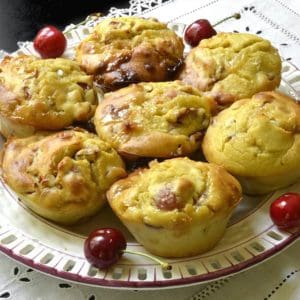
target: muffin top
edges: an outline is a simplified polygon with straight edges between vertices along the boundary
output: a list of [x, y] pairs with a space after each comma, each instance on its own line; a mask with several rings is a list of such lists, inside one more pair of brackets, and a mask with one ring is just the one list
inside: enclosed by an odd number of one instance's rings
[[210, 221], [214, 216], [218, 215], [222, 217], [230, 212], [237, 205], [241, 198], [241, 188], [237, 180], [228, 173], [223, 168], [216, 165], [202, 162], [196, 162], [186, 158], [174, 158], [162, 162], [152, 161], [149, 165], [149, 169], [140, 169], [131, 174], [126, 178], [118, 181], [111, 187], [107, 194], [109, 203], [117, 214], [120, 215], [123, 220], [135, 222], [142, 222], [150, 226], [156, 227], [173, 228], [190, 225], [194, 223], [205, 223]]
[[207, 160], [224, 166], [229, 172], [243, 176], [274, 176], [284, 174], [298, 167], [300, 163], [300, 108], [298, 103], [291, 98], [283, 94], [274, 92], [263, 92], [256, 95], [251, 99], [246, 99], [238, 101], [215, 117], [208, 129], [203, 141], [203, 150]]
[[[47, 136], [43, 135], [36, 135], [26, 138], [21, 139], [13, 138], [9, 139], [2, 151], [2, 175], [6, 183], [17, 193], [25, 197], [28, 202], [45, 209], [52, 210], [54, 214], [65, 212], [66, 218], [74, 210], [81, 214], [80, 210], [87, 209], [91, 206], [100, 207], [103, 203], [105, 199], [105, 193], [112, 183], [122, 177], [126, 176], [123, 162], [116, 152], [106, 143], [102, 141], [95, 135], [79, 129], [64, 131]], [[64, 223], [64, 219], [59, 221]]]
[[193, 88], [178, 81], [173, 82], [147, 83], [134, 84], [120, 90], [106, 94], [103, 101], [98, 106], [96, 111], [94, 120], [97, 132], [100, 137], [109, 142], [122, 154], [150, 157], [168, 157], [184, 155], [193, 152], [199, 147], [203, 132], [209, 124], [210, 116], [210, 112], [212, 101]]
[[31, 125], [40, 130], [58, 130], [70, 125], [75, 121], [83, 121], [87, 120], [93, 116], [97, 102], [96, 96], [93, 87], [92, 77], [84, 73], [76, 62], [64, 58], [48, 59], [39, 59], [33, 56], [27, 56], [24, 55], [15, 57], [5, 57], [0, 66], [0, 113], [9, 119], [14, 120], [22, 124]]
[[132, 83], [144, 81], [165, 81], [175, 72], [178, 66], [182, 63], [184, 46], [182, 41], [172, 30], [168, 29], [166, 24], [162, 23], [155, 19], [151, 18], [147, 19], [136, 17], [107, 18], [96, 26], [92, 33], [85, 39], [79, 45], [76, 52], [76, 58], [80, 65], [90, 74], [97, 74], [95, 78], [98, 84], [106, 91], [114, 90]]
[[191, 50], [186, 59], [185, 67], [179, 77], [185, 82], [194, 86], [202, 91], [208, 92], [220, 106], [225, 106], [237, 100], [250, 97], [258, 92], [272, 90], [279, 85], [281, 77], [281, 60], [277, 50], [272, 46], [270, 42], [255, 35], [243, 33], [219, 33], [211, 38], [202, 40], [198, 46]]

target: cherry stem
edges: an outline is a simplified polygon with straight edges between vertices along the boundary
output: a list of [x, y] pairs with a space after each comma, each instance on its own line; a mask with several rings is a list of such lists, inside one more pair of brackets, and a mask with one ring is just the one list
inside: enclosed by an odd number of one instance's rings
[[161, 265], [162, 269], [167, 270], [171, 270], [172, 268], [172, 266], [156, 257], [142, 252], [127, 250], [128, 249], [120, 251], [123, 253], [127, 253], [131, 254], [140, 255], [146, 257], [155, 261]]
[[240, 19], [241, 17], [240, 13], [237, 13], [233, 14], [233, 15], [223, 19], [213, 25], [213, 27], [214, 27], [232, 18], [236, 19]]

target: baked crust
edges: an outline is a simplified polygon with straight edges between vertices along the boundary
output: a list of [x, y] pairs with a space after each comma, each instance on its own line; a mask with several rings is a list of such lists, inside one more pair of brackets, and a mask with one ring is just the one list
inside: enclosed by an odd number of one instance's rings
[[205, 157], [209, 161], [224, 166], [228, 171], [239, 179], [242, 184], [244, 192], [251, 194], [257, 194], [266, 193], [288, 185], [294, 182], [300, 178], [300, 108], [298, 103], [293, 99], [283, 94], [276, 92], [263, 92], [253, 96], [252, 99], [247, 99], [241, 100], [235, 103], [230, 107], [221, 112], [214, 118], [205, 135], [202, 146]]
[[149, 83], [134, 84], [120, 90], [106, 94], [103, 101], [99, 103], [95, 114], [94, 121], [97, 133], [103, 139], [109, 142], [121, 154], [126, 156], [157, 157], [166, 157], [183, 156], [191, 153], [199, 149], [203, 133], [209, 123], [212, 103], [211, 99], [202, 95], [199, 91], [178, 81], [173, 82]]
[[136, 17], [107, 18], [96, 26], [92, 33], [85, 39], [81, 42], [76, 51], [76, 58], [79, 63], [88, 74], [94, 74], [96, 82], [105, 91], [111, 91], [128, 85], [131, 83], [169, 80], [181, 64], [183, 59], [183, 52], [184, 46], [181, 38], [176, 35], [172, 30], [168, 29], [166, 24], [162, 23], [155, 19], [151, 18], [147, 19]]
[[107, 144], [101, 140], [95, 135], [79, 129], [73, 129], [45, 136], [39, 134], [20, 139], [10, 138], [4, 146], [1, 159], [2, 169], [2, 176], [8, 186], [14, 190], [26, 205], [39, 215], [62, 224], [72, 224], [98, 212], [106, 201], [105, 193], [112, 183], [126, 175], [123, 162], [116, 152]]
[[209, 39], [202, 40], [198, 46], [192, 49], [186, 58], [185, 65], [179, 77], [183, 81], [207, 93], [212, 96], [220, 107], [227, 106], [236, 100], [252, 97], [255, 93], [273, 90], [279, 86], [281, 78], [281, 60], [277, 50], [272, 46], [270, 42], [255, 35], [244, 33], [219, 33]]
[[117, 181], [107, 192], [108, 201], [113, 210], [138, 241], [148, 250], [157, 255], [168, 257], [181, 257], [195, 255], [210, 249], [219, 241], [223, 234], [230, 216], [233, 210], [241, 199], [241, 188], [237, 180], [233, 177], [223, 168], [213, 164], [193, 161], [187, 158], [173, 158], [160, 163], [156, 161], [151, 162], [148, 169], [140, 169], [131, 174], [127, 178]]
[[0, 121], [0, 128], [1, 132], [4, 136], [15, 135], [21, 137], [26, 136], [40, 130], [59, 130], [71, 125], [74, 121], [86, 121], [93, 116], [97, 102], [96, 95], [94, 91], [92, 77], [84, 73], [76, 62], [62, 58], [50, 59], [41, 59], [31, 56], [22, 55], [15, 57], [5, 57], [0, 66], [0, 112], [1, 116]]

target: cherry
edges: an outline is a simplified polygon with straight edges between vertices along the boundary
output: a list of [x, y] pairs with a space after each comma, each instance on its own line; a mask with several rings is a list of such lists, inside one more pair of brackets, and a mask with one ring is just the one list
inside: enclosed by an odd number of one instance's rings
[[98, 229], [92, 232], [85, 241], [84, 246], [84, 252], [87, 259], [91, 264], [101, 269], [106, 268], [113, 264], [117, 262], [123, 254], [122, 251], [126, 249], [126, 241], [123, 235], [119, 230], [112, 228], [101, 228], [103, 229]]
[[84, 246], [84, 254], [86, 258], [90, 264], [101, 269], [105, 269], [109, 267], [118, 261], [124, 253], [128, 253], [135, 254], [147, 257], [157, 262], [161, 265], [163, 269], [171, 269], [170, 265], [153, 256], [143, 253], [134, 251], [126, 250], [126, 246], [127, 246], [125, 238], [121, 231], [117, 229], [113, 228], [100, 228], [102, 229], [97, 229], [90, 234], [85, 241]]
[[39, 31], [36, 36], [33, 43], [35, 50], [40, 54], [42, 58], [53, 58], [61, 56], [64, 52], [66, 47], [67, 42], [65, 37], [64, 35], [60, 30], [53, 26], [46, 26]]
[[270, 207], [270, 215], [273, 222], [280, 228], [285, 229], [300, 226], [300, 194], [294, 193], [285, 193], [273, 202]]
[[213, 25], [211, 25], [209, 21], [205, 19], [201, 19], [197, 20], [189, 25], [186, 29], [184, 35], [184, 39], [186, 43], [193, 47], [197, 46], [201, 40], [209, 38], [217, 34], [217, 33], [213, 27], [218, 25], [227, 20], [231, 18], [239, 19], [241, 14], [237, 14], [237, 13], [233, 15], [224, 19]]
[[194, 22], [188, 26], [186, 30], [184, 35], [184, 39], [190, 46], [194, 47], [198, 45], [201, 40], [209, 38], [217, 34], [217, 33], [212, 26], [208, 20], [204, 19], [199, 19]]

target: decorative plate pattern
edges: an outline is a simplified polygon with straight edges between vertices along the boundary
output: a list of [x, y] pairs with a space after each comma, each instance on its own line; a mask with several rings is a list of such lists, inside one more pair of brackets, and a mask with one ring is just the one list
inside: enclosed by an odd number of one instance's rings
[[[83, 244], [85, 236], [94, 228], [108, 226], [120, 228], [126, 235], [129, 250], [145, 251], [132, 237], [117, 219], [108, 207], [104, 209], [96, 216], [83, 225], [68, 227], [61, 227], [37, 216], [23, 205], [12, 191], [1, 181], [0, 186], [0, 210], [1, 214], [0, 225], [0, 250], [9, 256], [33, 268], [54, 276], [91, 285], [105, 287], [151, 289], [162, 287], [170, 287], [203, 283], [230, 275], [255, 265], [277, 253], [289, 245], [300, 236], [300, 231], [281, 231], [276, 228], [269, 217], [269, 206], [272, 201], [287, 190], [291, 191], [300, 192], [300, 182], [284, 190], [280, 190], [263, 197], [245, 197], [235, 212], [228, 227], [224, 237], [214, 249], [202, 255], [187, 258], [167, 260], [172, 264], [172, 271], [165, 271], [158, 265], [143, 257], [126, 254], [116, 265], [106, 271], [101, 271], [91, 266], [85, 259], [83, 253]], [[280, 89], [300, 101], [300, 71], [289, 62], [283, 61], [282, 83]], [[81, 26], [66, 33], [69, 40], [66, 56], [72, 57], [74, 47], [90, 30], [89, 24], [85, 26]], [[34, 53], [31, 43], [25, 43], [17, 53], [22, 52], [28, 54]], [[183, 32], [184, 24], [170, 24], [171, 27], [179, 33]]]

